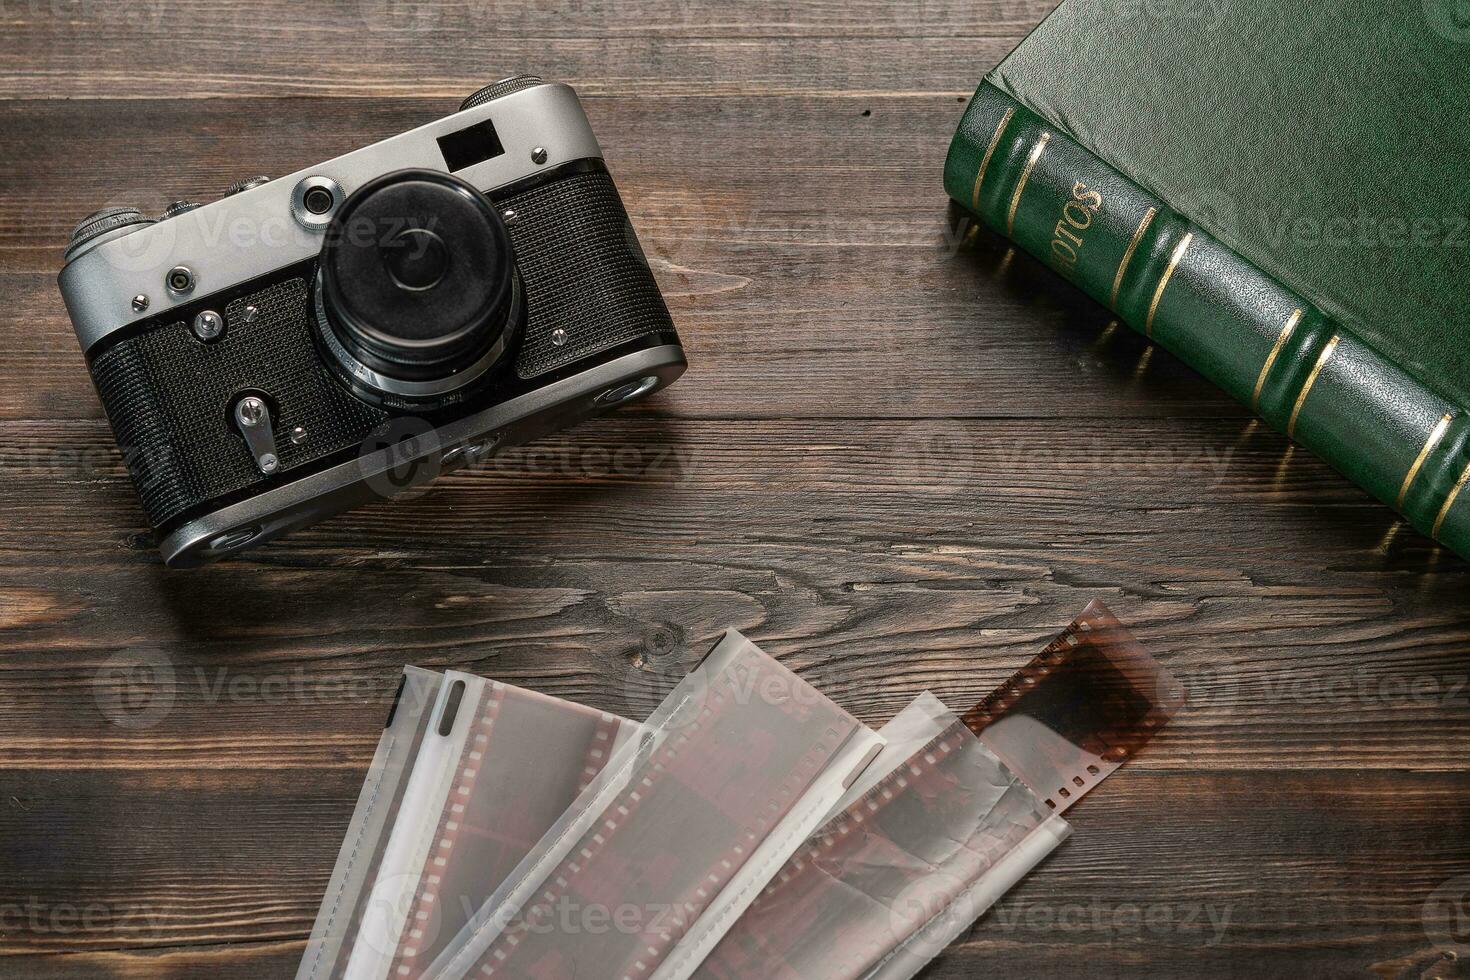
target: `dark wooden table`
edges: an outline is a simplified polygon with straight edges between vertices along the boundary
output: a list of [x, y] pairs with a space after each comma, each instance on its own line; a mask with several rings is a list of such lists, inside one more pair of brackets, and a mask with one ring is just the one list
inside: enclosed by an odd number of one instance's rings
[[[1139, 759], [1073, 812], [1076, 836], [932, 969], [930, 976], [1451, 976], [1440, 951], [1470, 940], [1470, 637], [1467, 568], [1176, 362], [1122, 328], [1035, 263], [988, 238], [959, 250], [948, 233], [940, 164], [963, 104], [982, 74], [1048, 12], [1049, 0], [565, 0], [357, 0], [0, 0], [0, 350], [0, 644], [0, 977], [287, 978], [293, 975], [402, 663], [461, 668], [640, 717], [653, 707], [629, 672], [678, 676], [725, 626], [739, 627], [875, 726], [925, 688], [963, 709], [1029, 658], [1092, 598], [1103, 598], [1193, 689], [1194, 705]], [[583, 96], [683, 333], [693, 370], [668, 394], [401, 503], [363, 509], [222, 567], [175, 575], [160, 568], [54, 286], [61, 245], [75, 220], [105, 203], [213, 199], [238, 176], [286, 173], [442, 115], [483, 82], [529, 68], [575, 84]]]

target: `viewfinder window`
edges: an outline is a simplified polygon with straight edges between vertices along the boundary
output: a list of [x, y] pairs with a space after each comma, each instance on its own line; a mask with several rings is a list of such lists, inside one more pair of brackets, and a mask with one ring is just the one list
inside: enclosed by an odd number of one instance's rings
[[450, 171], [457, 172], [498, 157], [504, 155], [505, 151], [491, 120], [486, 120], [465, 129], [438, 138], [439, 147]]

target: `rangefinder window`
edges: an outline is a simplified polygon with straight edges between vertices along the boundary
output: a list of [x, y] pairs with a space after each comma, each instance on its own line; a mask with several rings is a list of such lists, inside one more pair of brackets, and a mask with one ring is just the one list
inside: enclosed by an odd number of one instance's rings
[[504, 155], [505, 151], [492, 120], [486, 120], [463, 130], [438, 138], [438, 143], [447, 166], [451, 172], [457, 172]]

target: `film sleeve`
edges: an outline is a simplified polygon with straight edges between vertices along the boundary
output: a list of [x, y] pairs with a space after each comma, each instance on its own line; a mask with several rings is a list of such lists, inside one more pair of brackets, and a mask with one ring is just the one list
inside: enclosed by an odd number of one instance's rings
[[428, 973], [437, 980], [479, 977], [680, 980], [687, 977], [787, 859], [823, 819], [882, 745], [879, 737], [733, 630], [657, 709], [635, 741], [624, 747]]
[[[611, 758], [639, 729], [633, 722], [552, 697], [454, 671], [442, 676], [413, 672], [384, 744], [395, 730], [414, 731], [413, 739], [395, 739], [391, 770], [374, 764], [363, 799], [384, 799], [391, 784], [391, 805], [377, 805], [369, 834], [365, 817], [357, 816], [340, 866], [353, 868], [352, 916], [336, 932], [331, 950], [308, 948], [304, 976], [373, 980], [421, 977], [426, 967]], [[344, 903], [337, 888], [323, 908]], [[363, 853], [372, 853], [371, 863], [361, 863]]]
[[396, 697], [363, 786], [296, 977], [300, 980], [335, 980], [343, 976], [392, 828], [403, 802], [409, 779], [432, 717], [443, 675], [410, 667], [403, 672]]

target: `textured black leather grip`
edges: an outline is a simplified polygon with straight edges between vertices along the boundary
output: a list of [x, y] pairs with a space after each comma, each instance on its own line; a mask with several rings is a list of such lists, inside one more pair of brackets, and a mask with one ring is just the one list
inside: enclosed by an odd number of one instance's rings
[[[524, 341], [515, 367], [518, 377], [532, 380], [589, 356], [654, 333], [674, 333], [673, 323], [614, 183], [606, 170], [598, 169], [572, 175], [500, 202], [503, 209], [516, 213], [510, 224], [519, 268], [527, 286], [528, 318]], [[565, 343], [557, 345], [555, 333], [559, 329], [566, 331]]]

